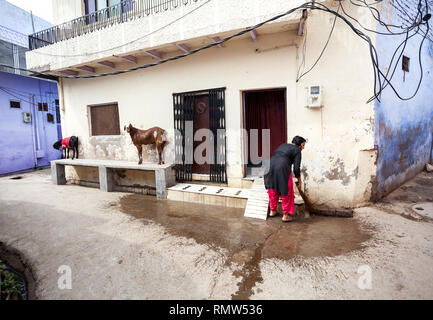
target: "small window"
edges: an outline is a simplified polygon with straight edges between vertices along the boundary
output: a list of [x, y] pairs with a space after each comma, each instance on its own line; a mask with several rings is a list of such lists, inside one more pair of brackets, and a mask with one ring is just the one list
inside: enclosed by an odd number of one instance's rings
[[38, 111], [43, 111], [42, 107], [42, 103], [38, 103]]
[[103, 135], [120, 135], [120, 126], [118, 108], [118, 103], [111, 103], [109, 104], [97, 105], [93, 105], [89, 106], [91, 133], [92, 136]]
[[43, 103], [43, 111], [48, 111], [48, 104], [47, 103]]
[[10, 101], [10, 108], [20, 108], [20, 102], [18, 101]]
[[56, 115], [56, 121], [57, 123], [61, 123], [60, 111], [59, 104], [59, 100], [56, 99], [55, 101]]
[[409, 68], [410, 58], [406, 56], [403, 56], [402, 61], [402, 67], [403, 71], [408, 72], [409, 72]]
[[54, 118], [53, 114], [49, 113], [47, 113], [47, 121], [50, 123], [54, 123]]

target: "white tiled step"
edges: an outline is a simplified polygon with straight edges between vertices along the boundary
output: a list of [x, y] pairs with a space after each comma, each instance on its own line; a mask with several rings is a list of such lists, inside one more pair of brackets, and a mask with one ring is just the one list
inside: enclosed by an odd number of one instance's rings
[[[245, 208], [244, 216], [247, 217], [256, 218], [265, 220], [267, 216], [268, 205], [269, 201], [267, 191], [264, 186], [263, 179], [255, 179], [251, 189], [223, 187], [211, 185], [200, 184], [180, 183], [168, 188], [168, 199], [171, 200], [192, 202], [201, 203], [209, 205], [215, 205], [232, 207]], [[295, 204], [298, 205], [303, 203], [302, 197], [295, 195]]]
[[249, 194], [249, 189], [235, 188], [212, 186], [200, 184], [191, 184], [179, 183], [172, 187], [168, 188], [168, 190], [180, 191], [188, 193], [194, 193], [212, 195], [218, 196], [240, 198], [247, 199]]
[[245, 216], [243, 217], [253, 218], [258, 219], [265, 220], [268, 218], [266, 217], [265, 217], [261, 214], [255, 214], [247, 213], [243, 215]]
[[267, 219], [268, 208], [269, 202], [267, 191], [265, 188], [264, 183], [262, 178], [257, 178], [259, 179], [255, 179], [252, 187], [249, 191], [247, 203], [245, 210], [244, 216], [247, 217], [265, 220]]

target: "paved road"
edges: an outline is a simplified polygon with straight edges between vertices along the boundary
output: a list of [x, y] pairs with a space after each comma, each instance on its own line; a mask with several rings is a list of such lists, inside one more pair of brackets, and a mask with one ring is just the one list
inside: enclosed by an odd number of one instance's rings
[[[314, 217], [307, 221], [298, 221], [283, 225], [277, 217], [264, 222], [242, 218], [242, 210], [158, 200], [150, 197], [121, 193], [104, 193], [96, 189], [71, 185], [57, 186], [51, 183], [48, 169], [31, 173], [20, 174], [22, 179], [0, 178], [0, 242], [21, 252], [31, 266], [36, 279], [36, 296], [41, 299], [295, 299], [353, 299], [400, 298], [433, 299], [433, 224], [429, 219], [420, 220], [408, 210], [416, 201], [431, 202], [432, 175], [422, 174], [417, 182], [413, 182], [375, 206], [357, 209], [353, 219]], [[71, 269], [71, 289], [59, 289], [59, 277], [67, 275], [57, 272]]]

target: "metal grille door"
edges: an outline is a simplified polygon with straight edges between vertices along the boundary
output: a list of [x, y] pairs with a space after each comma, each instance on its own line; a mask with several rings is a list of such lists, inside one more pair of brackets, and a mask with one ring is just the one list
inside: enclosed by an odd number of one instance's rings
[[213, 134], [214, 138], [213, 140], [215, 151], [214, 163], [210, 163], [210, 170], [209, 181], [220, 183], [227, 183], [226, 164], [225, 121], [225, 88], [213, 89], [173, 94], [174, 117], [175, 139], [175, 168], [177, 181], [192, 181], [192, 175], [193, 154], [194, 110], [195, 97], [198, 95], [209, 94], [209, 128]]
[[225, 107], [225, 89], [209, 90], [210, 119], [210, 129], [212, 132], [214, 137], [215, 157], [215, 163], [210, 165], [210, 182], [227, 183], [226, 164], [226, 138]]
[[[175, 142], [175, 175], [177, 181], [190, 181], [192, 180], [192, 138], [192, 132], [187, 132], [187, 125], [189, 121], [192, 124], [194, 113], [194, 101], [195, 95], [190, 93], [186, 93], [182, 94], [173, 94], [174, 114]], [[187, 146], [191, 146], [190, 148], [186, 147]], [[187, 151], [187, 155], [185, 151]]]

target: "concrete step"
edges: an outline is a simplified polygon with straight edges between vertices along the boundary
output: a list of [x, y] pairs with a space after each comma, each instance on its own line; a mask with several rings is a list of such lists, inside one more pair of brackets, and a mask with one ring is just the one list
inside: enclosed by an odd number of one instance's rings
[[246, 205], [249, 189], [235, 188], [217, 186], [202, 184], [196, 184], [180, 183], [167, 189], [167, 198], [170, 200], [182, 201], [198, 203], [231, 207], [244, 208]]
[[[194, 183], [179, 183], [167, 189], [167, 199], [177, 201], [181, 201], [231, 207], [246, 209], [248, 200], [250, 203], [248, 210], [255, 219], [259, 213], [255, 212], [259, 209], [262, 214], [265, 206], [267, 211], [268, 201], [268, 195], [263, 183], [263, 178], [253, 184], [251, 188], [236, 188]], [[303, 204], [303, 201], [301, 197], [295, 195], [295, 204], [299, 206]]]

